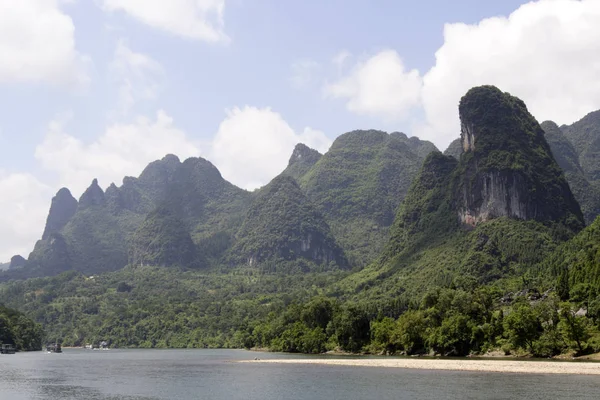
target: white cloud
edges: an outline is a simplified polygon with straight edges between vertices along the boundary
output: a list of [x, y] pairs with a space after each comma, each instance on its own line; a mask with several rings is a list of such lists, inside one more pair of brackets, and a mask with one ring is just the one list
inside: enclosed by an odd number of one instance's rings
[[[346, 105], [349, 111], [359, 114], [381, 117], [387, 120], [400, 120], [405, 119], [412, 108], [419, 105], [422, 85], [422, 80], [418, 71], [414, 69], [407, 71], [402, 60], [394, 50], [385, 50], [363, 62], [359, 62], [348, 75], [334, 83], [326, 85], [324, 90], [327, 97], [347, 99]], [[346, 57], [338, 57], [338, 62], [342, 62]]]
[[290, 79], [292, 86], [296, 89], [304, 89], [308, 87], [314, 80], [317, 72], [320, 66], [317, 62], [309, 59], [302, 59], [304, 60], [299, 60], [293, 63], [291, 67], [292, 75]]
[[211, 159], [219, 169], [225, 178], [237, 185], [250, 190], [264, 185], [285, 168], [294, 148], [295, 144], [301, 142], [322, 152], [326, 151], [332, 142], [321, 132], [307, 127], [302, 133], [296, 133], [279, 114], [268, 108], [258, 108], [246, 106], [242, 109], [236, 108], [228, 112], [227, 117], [220, 125], [212, 146]]
[[544, 0], [523, 5], [507, 17], [486, 18], [473, 26], [461, 23], [447, 24], [444, 30], [444, 44], [436, 53], [436, 64], [421, 78], [416, 71], [405, 72], [399, 56], [393, 51], [384, 51], [357, 65], [352, 72], [341, 80], [324, 88], [331, 97], [348, 99], [347, 108], [355, 113], [375, 115], [386, 118], [406, 116], [420, 101], [426, 119], [414, 125], [414, 134], [423, 139], [431, 140], [442, 149], [460, 134], [458, 111], [459, 100], [471, 87], [484, 84], [494, 85], [523, 99], [534, 116], [540, 121], [551, 119], [559, 123], [572, 123], [600, 106], [600, 0]]
[[136, 103], [141, 100], [152, 100], [157, 98], [161, 86], [160, 82], [164, 74], [162, 66], [156, 61], [150, 57], [144, 54], [132, 51], [122, 39], [117, 44], [113, 60], [109, 66], [112, 75], [119, 87], [119, 109], [122, 114], [127, 114]]
[[571, 123], [593, 110], [600, 108], [600, 11], [600, 2], [596, 0], [547, 0], [523, 5], [507, 18], [501, 17], [485, 19], [475, 25], [447, 24], [444, 30], [444, 44], [436, 53], [436, 65], [424, 76], [423, 103], [428, 122], [417, 134], [441, 144], [447, 144], [459, 134], [457, 103], [470, 87], [483, 84], [492, 84], [523, 99], [534, 116], [539, 120], [552, 119], [559, 123]]
[[86, 144], [79, 139], [64, 132], [69, 117], [59, 117], [50, 123], [47, 133], [42, 143], [36, 147], [35, 156], [46, 170], [57, 172], [60, 187], [65, 186], [70, 188], [74, 196], [79, 196], [89, 185], [93, 178], [98, 178], [100, 184], [105, 187], [113, 182], [119, 185], [124, 176], [138, 176], [147, 164], [162, 157], [168, 153], [173, 153], [183, 159], [201, 154], [197, 144], [187, 137], [185, 133], [174, 126], [173, 121], [164, 111], [159, 110], [154, 121], [145, 117], [137, 117], [134, 122], [126, 124], [119, 123], [108, 126], [103, 134], [92, 143]]
[[225, 0], [103, 0], [104, 9], [108, 11], [122, 11], [150, 26], [181, 37], [209, 42], [225, 42], [229, 40], [223, 29], [224, 25], [223, 17]]
[[20, 254], [27, 257], [37, 239], [41, 237], [52, 194], [51, 188], [37, 180], [34, 176], [24, 173], [8, 173], [0, 170], [0, 210], [3, 210], [0, 214], [0, 262], [7, 262], [14, 254]]
[[86, 72], [86, 66], [89, 62], [88, 58], [83, 56], [76, 51], [74, 34], [75, 30], [72, 19], [60, 10], [60, 6], [63, 1], [57, 0], [0, 0], [0, 69], [0, 82], [41, 82], [79, 87], [88, 83], [89, 78]]

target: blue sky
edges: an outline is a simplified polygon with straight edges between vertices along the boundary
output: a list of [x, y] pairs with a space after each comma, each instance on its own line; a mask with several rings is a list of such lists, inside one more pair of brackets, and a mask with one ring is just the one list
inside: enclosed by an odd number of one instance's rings
[[171, 152], [181, 157], [202, 156], [216, 164], [225, 178], [249, 190], [261, 186], [283, 169], [295, 143], [301, 141], [324, 152], [338, 135], [353, 129], [371, 128], [400, 131], [432, 141], [442, 150], [460, 133], [456, 108], [461, 95], [471, 86], [492, 83], [524, 99], [536, 117], [569, 124], [600, 106], [600, 2], [593, 0], [492, 1], [316, 0], [299, 1], [277, 0], [22, 0], [0, 0], [0, 147], [0, 189], [6, 194], [0, 204], [0, 259], [29, 250], [42, 229], [51, 196], [62, 186], [68, 186], [77, 197], [96, 176], [104, 187], [126, 175], [138, 175], [147, 163]]

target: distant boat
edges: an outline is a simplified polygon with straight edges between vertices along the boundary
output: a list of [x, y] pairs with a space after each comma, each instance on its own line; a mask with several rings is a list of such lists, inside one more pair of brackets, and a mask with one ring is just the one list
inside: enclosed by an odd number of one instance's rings
[[16, 350], [13, 344], [2, 344], [0, 348], [0, 354], [15, 354]]
[[46, 349], [48, 353], [62, 353], [61, 345], [58, 343], [53, 343], [55, 344], [50, 344], [46, 346]]

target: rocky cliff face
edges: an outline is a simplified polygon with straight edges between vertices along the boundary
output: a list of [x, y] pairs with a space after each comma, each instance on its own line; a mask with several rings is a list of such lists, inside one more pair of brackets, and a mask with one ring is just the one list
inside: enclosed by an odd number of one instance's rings
[[583, 222], [582, 213], [544, 137], [544, 131], [529, 112], [521, 100], [490, 86], [472, 88], [461, 100], [459, 107], [463, 153], [456, 175], [457, 183], [455, 197], [459, 219], [465, 224], [473, 226], [491, 219], [505, 216], [525, 220], [533, 219], [543, 222], [560, 222], [575, 230], [581, 229]]
[[43, 240], [47, 239], [50, 234], [60, 232], [73, 216], [77, 209], [78, 203], [67, 188], [62, 188], [57, 193], [52, 200], [48, 217], [47, 218], [46, 225], [42, 237]]

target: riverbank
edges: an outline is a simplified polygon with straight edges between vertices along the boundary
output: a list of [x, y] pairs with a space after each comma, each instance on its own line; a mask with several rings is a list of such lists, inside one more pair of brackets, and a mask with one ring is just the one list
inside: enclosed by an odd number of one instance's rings
[[567, 374], [590, 375], [600, 375], [600, 363], [545, 361], [488, 360], [474, 359], [465, 360], [447, 359], [427, 359], [419, 358], [385, 359], [280, 359], [246, 360], [239, 362], [260, 363], [329, 365], [342, 366], [375, 367], [417, 369], [486, 372], [545, 374]]

